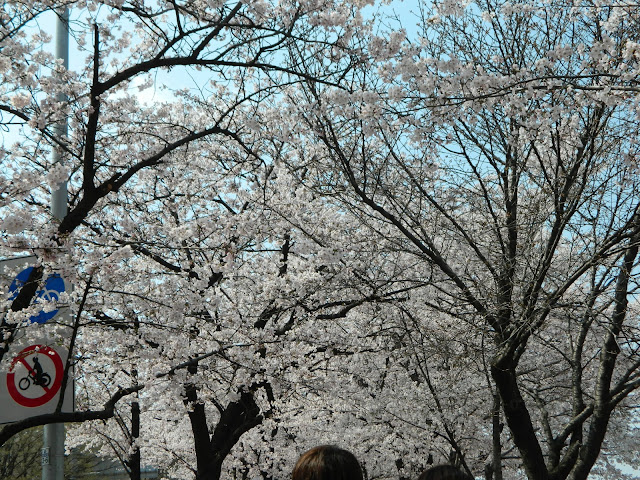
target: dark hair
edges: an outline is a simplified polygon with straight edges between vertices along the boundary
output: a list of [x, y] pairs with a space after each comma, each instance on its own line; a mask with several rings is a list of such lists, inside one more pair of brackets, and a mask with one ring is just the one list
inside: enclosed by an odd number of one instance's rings
[[452, 465], [447, 465], [446, 464], [432, 467], [422, 473], [418, 478], [418, 480], [474, 480], [471, 476]]
[[348, 451], [332, 445], [322, 445], [311, 449], [301, 455], [294, 468], [292, 474], [292, 480], [363, 480], [363, 475], [361, 467], [358, 461], [354, 455]]

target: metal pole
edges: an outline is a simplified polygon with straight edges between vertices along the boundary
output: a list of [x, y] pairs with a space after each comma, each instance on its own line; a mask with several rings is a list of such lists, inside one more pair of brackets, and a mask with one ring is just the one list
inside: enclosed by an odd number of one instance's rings
[[[69, 64], [69, 11], [66, 7], [63, 12], [58, 16], [56, 16], [56, 58], [62, 59], [64, 68], [68, 70]], [[61, 221], [67, 215], [67, 181], [59, 185], [57, 189], [52, 192], [51, 205], [51, 211], [54, 217]], [[54, 126], [54, 131], [58, 138], [66, 138], [67, 134], [67, 122], [66, 119]], [[53, 162], [57, 163], [62, 161], [62, 156], [59, 149], [54, 147], [52, 157]], [[57, 101], [62, 102], [66, 100], [66, 95], [60, 91], [57, 96]]]
[[42, 457], [42, 480], [64, 480], [64, 453], [65, 431], [63, 422], [55, 424], [48, 424], [44, 426]]
[[[63, 422], [56, 424], [49, 424], [44, 426], [42, 457], [42, 480], [64, 480], [64, 453], [65, 431]], [[66, 7], [63, 12], [56, 16], [56, 58], [62, 59], [64, 68], [68, 70], [69, 62], [69, 11]], [[67, 181], [59, 185], [57, 189], [52, 192], [51, 203], [51, 212], [56, 219], [61, 220], [67, 215]], [[59, 139], [67, 138], [67, 123], [66, 119], [54, 126], [54, 131]], [[62, 162], [62, 156], [59, 149], [54, 146], [52, 157], [53, 163]], [[62, 93], [58, 93], [57, 101], [66, 101], [66, 96]]]

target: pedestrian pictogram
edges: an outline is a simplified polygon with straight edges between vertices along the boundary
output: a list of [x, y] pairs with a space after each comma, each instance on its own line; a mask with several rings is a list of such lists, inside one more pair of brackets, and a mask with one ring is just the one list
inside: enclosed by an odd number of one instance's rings
[[14, 401], [22, 407], [38, 407], [44, 405], [55, 397], [61, 387], [64, 367], [62, 359], [54, 349], [44, 345], [33, 345], [24, 349], [13, 359], [6, 377], [7, 390]]

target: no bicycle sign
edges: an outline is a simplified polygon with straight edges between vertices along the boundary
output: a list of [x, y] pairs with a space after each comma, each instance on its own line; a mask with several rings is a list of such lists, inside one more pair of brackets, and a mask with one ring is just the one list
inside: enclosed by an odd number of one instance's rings
[[46, 404], [57, 394], [61, 387], [64, 367], [61, 357], [54, 349], [43, 345], [33, 345], [24, 349], [13, 359], [6, 379], [7, 389], [12, 399], [18, 404], [25, 407], [36, 407]]
[[[16, 421], [36, 415], [54, 412], [60, 395], [66, 357], [66, 352], [62, 349], [37, 344], [29, 346], [20, 351], [13, 359], [4, 382], [0, 382], [0, 404], [4, 406], [0, 414], [0, 423], [4, 423]], [[62, 411], [68, 412], [73, 410], [73, 387], [70, 381], [65, 393]]]

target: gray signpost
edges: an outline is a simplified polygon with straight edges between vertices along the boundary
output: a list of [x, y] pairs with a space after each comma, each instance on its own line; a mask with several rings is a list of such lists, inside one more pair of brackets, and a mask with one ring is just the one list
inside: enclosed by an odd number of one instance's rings
[[[65, 437], [64, 424], [49, 424], [44, 427], [42, 458], [42, 480], [64, 480], [64, 445]], [[63, 67], [68, 70], [69, 62], [69, 11], [66, 7], [56, 18], [56, 57], [63, 60]], [[60, 221], [67, 215], [67, 183], [65, 182], [57, 187], [52, 193], [51, 204], [51, 210], [54, 217]], [[67, 135], [67, 124], [66, 120], [56, 125], [55, 132], [59, 139], [65, 139]], [[62, 162], [62, 156], [59, 149], [53, 148], [53, 163]], [[58, 93], [58, 101], [64, 101], [67, 97], [62, 93]]]

